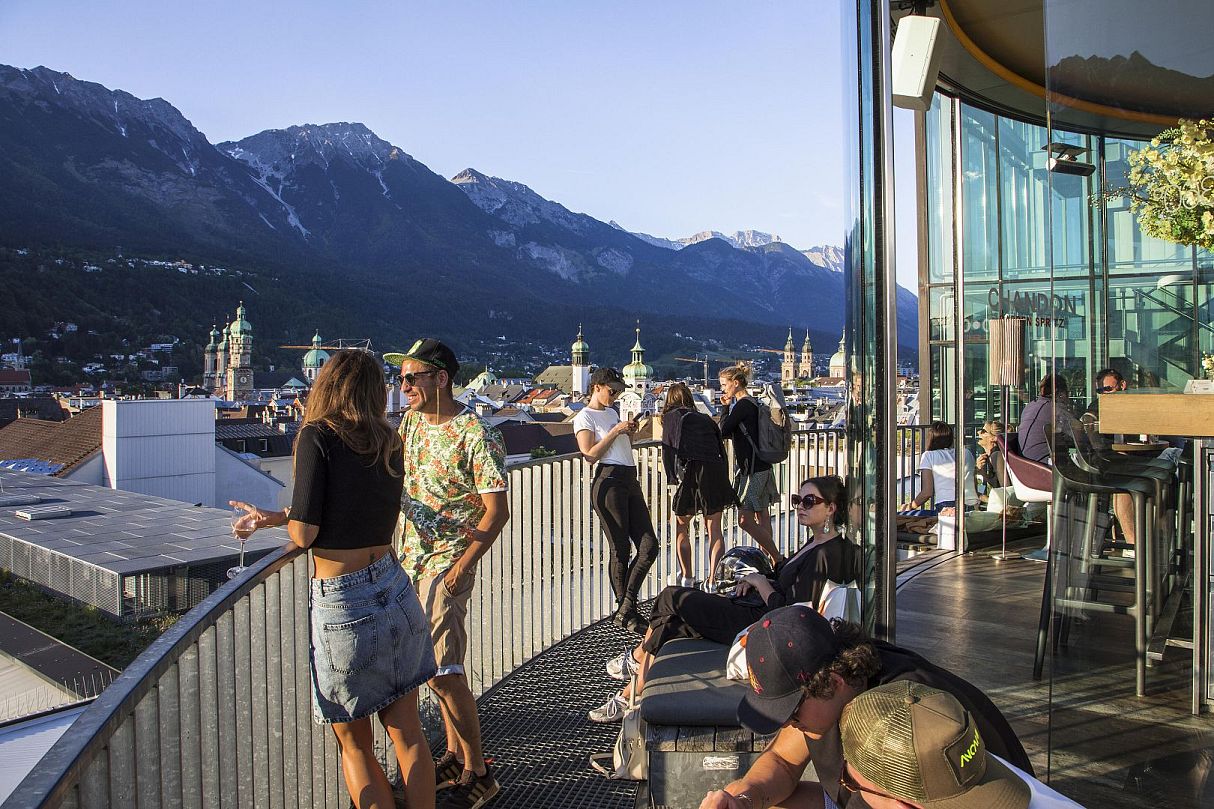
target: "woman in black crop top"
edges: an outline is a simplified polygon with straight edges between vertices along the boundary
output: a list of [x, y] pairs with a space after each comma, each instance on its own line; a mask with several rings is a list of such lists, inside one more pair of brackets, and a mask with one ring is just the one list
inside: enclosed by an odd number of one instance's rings
[[342, 768], [348, 790], [357, 806], [394, 806], [391, 787], [374, 754], [371, 717], [377, 713], [392, 739], [404, 779], [408, 806], [434, 808], [435, 802], [434, 768], [418, 714], [417, 688], [436, 672], [429, 626], [414, 588], [393, 553], [392, 538], [399, 514], [403, 480], [400, 438], [386, 420], [386, 388], [382, 367], [369, 351], [339, 350], [322, 368], [309, 395], [294, 454], [295, 480], [291, 507], [281, 512], [267, 512], [243, 503], [231, 503], [249, 512], [237, 529], [246, 534], [265, 526], [286, 525], [292, 543], [311, 551], [313, 566], [310, 607], [313, 708], [316, 721], [331, 724], [341, 749]]

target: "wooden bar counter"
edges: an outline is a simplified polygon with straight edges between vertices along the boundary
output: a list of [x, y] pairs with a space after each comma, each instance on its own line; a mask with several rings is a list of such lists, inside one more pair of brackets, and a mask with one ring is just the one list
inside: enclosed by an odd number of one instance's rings
[[1214, 394], [1191, 394], [1156, 392], [1147, 389], [1099, 395], [1099, 431], [1106, 434], [1142, 434], [1176, 436], [1199, 438], [1214, 438]]
[[1214, 480], [1214, 421], [1214, 394], [1188, 394], [1146, 390], [1103, 394], [1099, 398], [1099, 431], [1106, 434], [1142, 434], [1193, 438], [1193, 498], [1194, 518], [1191, 554], [1185, 554], [1185, 565], [1193, 565], [1188, 570], [1193, 609], [1193, 626], [1192, 713], [1199, 714], [1206, 703], [1214, 701], [1214, 682], [1209, 677], [1212, 644], [1211, 629], [1214, 625], [1208, 597], [1214, 585], [1214, 548], [1211, 535], [1211, 484]]

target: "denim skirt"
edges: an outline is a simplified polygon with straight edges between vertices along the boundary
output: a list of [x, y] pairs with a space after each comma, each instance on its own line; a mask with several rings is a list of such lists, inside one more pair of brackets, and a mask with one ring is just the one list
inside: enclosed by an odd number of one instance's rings
[[337, 577], [311, 580], [310, 619], [310, 650], [314, 717], [319, 723], [349, 722], [376, 714], [432, 677], [436, 670], [429, 625], [412, 583], [393, 554], [387, 554], [366, 568]]

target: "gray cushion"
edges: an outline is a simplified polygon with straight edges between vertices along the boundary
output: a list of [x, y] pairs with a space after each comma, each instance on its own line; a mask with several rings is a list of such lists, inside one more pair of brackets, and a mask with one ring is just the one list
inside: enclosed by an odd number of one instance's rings
[[642, 718], [649, 724], [695, 726], [738, 726], [736, 713], [738, 704], [748, 689], [747, 684], [727, 679], [725, 672], [728, 646], [701, 639], [674, 639], [663, 646], [650, 670], [640, 704]]

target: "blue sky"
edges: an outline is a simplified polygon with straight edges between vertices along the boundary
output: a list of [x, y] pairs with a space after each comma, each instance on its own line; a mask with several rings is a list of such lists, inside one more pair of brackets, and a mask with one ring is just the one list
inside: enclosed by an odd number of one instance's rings
[[[523, 183], [571, 208], [637, 230], [674, 238], [705, 230], [755, 229], [776, 233], [797, 247], [841, 242], [842, 143], [838, 9], [833, 0], [667, 0], [658, 3], [527, 0], [521, 3], [399, 0], [184, 2], [173, 0], [5, 0], [0, 5], [0, 62], [25, 67], [43, 65], [143, 97], [163, 97], [179, 108], [213, 143], [300, 123], [358, 120], [448, 178], [466, 166]], [[900, 283], [914, 288], [913, 209], [900, 204]], [[909, 115], [900, 118], [901, 203], [914, 202]]]

